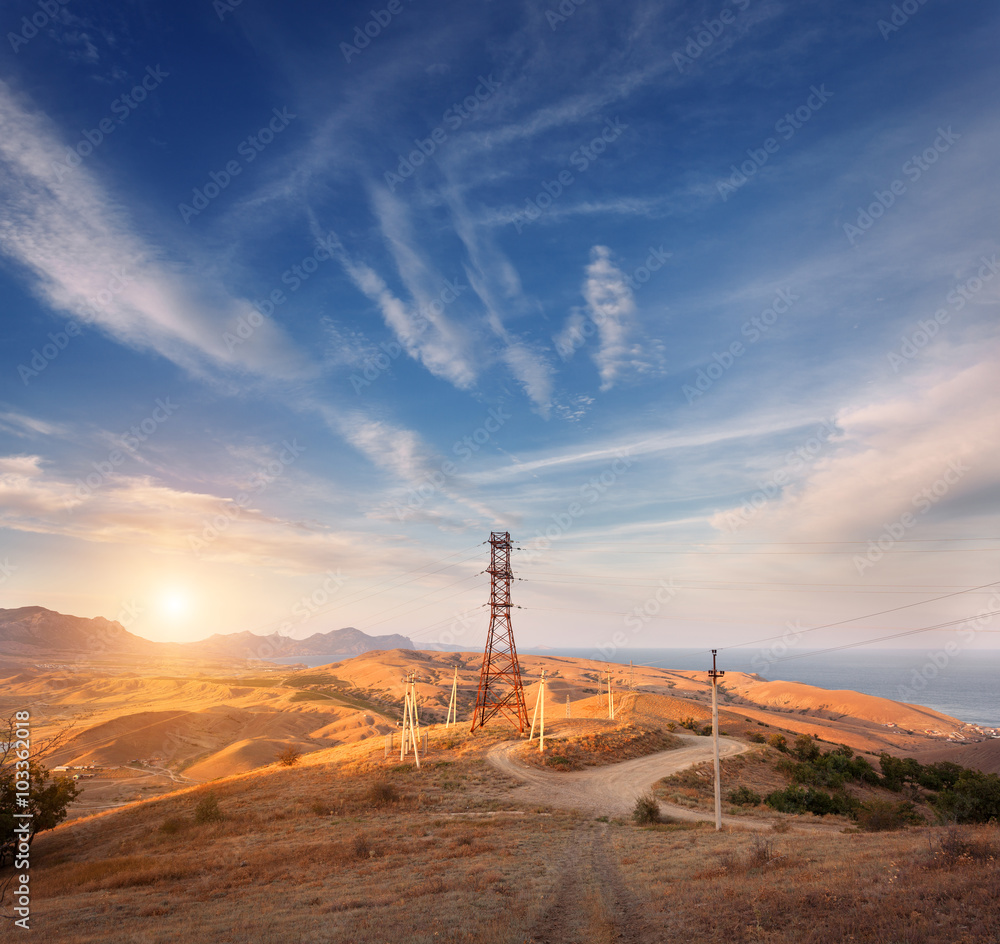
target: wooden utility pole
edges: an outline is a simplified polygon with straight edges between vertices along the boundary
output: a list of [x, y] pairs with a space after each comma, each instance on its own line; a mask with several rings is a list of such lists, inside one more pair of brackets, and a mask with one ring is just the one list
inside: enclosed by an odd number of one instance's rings
[[536, 719], [539, 723], [540, 735], [539, 751], [544, 753], [544, 711], [545, 689], [545, 669], [542, 669], [538, 695], [536, 701], [529, 738], [529, 741], [534, 738]]
[[635, 688], [634, 681], [634, 669], [632, 660], [630, 660], [629, 687], [629, 692], [634, 692]]
[[414, 754], [414, 758], [417, 768], [420, 769], [420, 762], [418, 744], [419, 723], [417, 719], [416, 708], [416, 692], [414, 675], [412, 671], [406, 681], [404, 692], [404, 700], [400, 757], [400, 763], [404, 760], [411, 746]]
[[567, 693], [566, 700], [566, 718], [571, 718], [570, 697]]
[[450, 699], [446, 721], [446, 728], [450, 727], [452, 723], [457, 724], [457, 698], [458, 666], [456, 665], [454, 671], [453, 686]]
[[608, 709], [609, 713], [608, 716], [611, 721], [615, 719], [613, 695], [611, 677], [611, 670], [609, 665], [608, 670]]
[[712, 649], [713, 666], [709, 674], [712, 686], [712, 720], [714, 751], [714, 782], [715, 810], [716, 830], [720, 831], [722, 827], [721, 808], [721, 788], [719, 746], [718, 713], [717, 686], [719, 680], [725, 673], [716, 669], [716, 658], [717, 650]]

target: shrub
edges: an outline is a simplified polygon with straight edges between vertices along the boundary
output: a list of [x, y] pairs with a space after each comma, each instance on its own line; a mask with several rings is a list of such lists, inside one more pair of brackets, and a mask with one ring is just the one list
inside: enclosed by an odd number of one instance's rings
[[214, 791], [210, 791], [198, 804], [195, 811], [195, 822], [202, 824], [224, 821], [225, 817], [219, 807], [218, 800]]
[[633, 821], [640, 825], [645, 825], [659, 823], [661, 819], [658, 801], [650, 792], [637, 798], [632, 814]]
[[796, 737], [794, 744], [793, 752], [798, 759], [803, 762], [810, 762], [816, 760], [821, 754], [820, 748], [809, 734], [803, 734]]
[[694, 718], [689, 716], [680, 720], [679, 724], [683, 727], [693, 731], [697, 731], [697, 723]]
[[758, 732], [752, 732], [748, 734], [748, 740], [754, 743], [762, 744], [766, 743], [766, 739], [764, 735]]
[[761, 836], [757, 835], [752, 840], [747, 853], [747, 863], [749, 867], [760, 867], [767, 864], [774, 858], [774, 845], [773, 840], [768, 840]]
[[855, 812], [855, 818], [860, 828], [867, 832], [896, 831], [908, 825], [923, 823], [922, 819], [908, 800], [897, 803], [880, 799], [873, 799], [860, 805]]
[[162, 822], [158, 830], [165, 835], [175, 835], [188, 825], [188, 821], [181, 817], [170, 817]]
[[935, 857], [943, 864], [950, 866], [962, 861], [995, 861], [998, 857], [998, 849], [992, 844], [985, 841], [967, 838], [957, 827], [950, 827], [938, 843], [938, 847], [934, 852]]
[[352, 841], [351, 848], [351, 853], [355, 859], [363, 859], [371, 857], [374, 852], [367, 838], [364, 834], [359, 832]]
[[952, 786], [941, 791], [933, 802], [940, 816], [945, 819], [958, 823], [984, 823], [992, 820], [1000, 820], [1000, 777], [995, 774], [986, 774], [979, 771], [965, 768]]
[[754, 806], [759, 805], [762, 801], [761, 796], [750, 788], [741, 785], [727, 794], [727, 800], [731, 803], [738, 806]]
[[371, 805], [377, 808], [381, 808], [397, 802], [400, 798], [399, 793], [395, 785], [390, 782], [383, 780], [377, 780], [371, 784], [367, 796]]
[[297, 764], [301, 756], [301, 751], [293, 746], [288, 746], [279, 752], [277, 756], [277, 762], [284, 766], [291, 767]]
[[791, 785], [785, 789], [774, 791], [767, 796], [764, 802], [778, 812], [787, 813], [801, 813], [808, 812], [816, 815], [839, 814], [849, 814], [856, 808], [857, 802], [844, 793], [829, 794], [823, 791]]
[[786, 738], [780, 734], [774, 733], [767, 737], [767, 743], [781, 752], [787, 753], [788, 750]]

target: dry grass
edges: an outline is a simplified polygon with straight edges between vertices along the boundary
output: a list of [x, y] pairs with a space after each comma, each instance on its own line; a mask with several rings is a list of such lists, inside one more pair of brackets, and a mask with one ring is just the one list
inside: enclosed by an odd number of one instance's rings
[[591, 721], [588, 725], [597, 729], [587, 733], [558, 735], [546, 739], [546, 750], [544, 754], [538, 751], [537, 742], [526, 744], [517, 752], [517, 759], [524, 764], [559, 771], [581, 770], [587, 767], [607, 765], [679, 747], [684, 743], [680, 738], [659, 728], [626, 723], [605, 722], [606, 728], [596, 727], [603, 723]]
[[[485, 750], [510, 734], [499, 727], [479, 735], [433, 730], [420, 772], [370, 741], [306, 757], [292, 769], [276, 765], [70, 824], [39, 836], [32, 851], [34, 920], [50, 944], [203, 944], [277, 944], [286, 942], [516, 944], [569, 939], [647, 944], [680, 939], [741, 944], [995, 944], [1000, 938], [1000, 839], [996, 828], [922, 828], [883, 834], [787, 831], [763, 836], [690, 824], [597, 823], [565, 812], [523, 808], [515, 784], [485, 764]], [[225, 820], [195, 825], [196, 809], [213, 792]], [[754, 760], [734, 770], [761, 793]]]

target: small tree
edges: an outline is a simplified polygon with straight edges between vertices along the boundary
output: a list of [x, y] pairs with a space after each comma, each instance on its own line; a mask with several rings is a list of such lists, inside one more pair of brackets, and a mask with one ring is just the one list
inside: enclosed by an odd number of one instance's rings
[[[39, 759], [62, 743], [68, 735], [68, 729], [45, 742], [36, 744], [22, 747], [23, 740], [16, 737], [20, 726], [15, 716], [11, 716], [0, 728], [0, 869], [13, 861], [19, 837], [13, 832], [21, 823], [28, 823], [29, 829], [27, 841], [30, 845], [37, 833], [54, 827], [66, 818], [68, 805], [81, 793], [76, 783], [69, 777], [53, 777]], [[17, 788], [18, 781], [23, 784], [26, 771], [28, 784], [27, 799], [23, 796], [25, 791]], [[15, 818], [16, 814], [32, 814], [28, 820]]]

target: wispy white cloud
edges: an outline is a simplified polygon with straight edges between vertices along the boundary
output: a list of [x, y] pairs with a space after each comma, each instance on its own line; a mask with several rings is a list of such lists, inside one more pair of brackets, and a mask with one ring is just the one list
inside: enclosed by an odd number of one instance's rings
[[635, 299], [625, 275], [612, 258], [610, 249], [599, 245], [593, 247], [582, 290], [587, 306], [585, 315], [578, 310], [571, 313], [560, 335], [555, 339], [557, 348], [567, 358], [585, 341], [588, 319], [596, 328], [598, 345], [591, 355], [599, 371], [601, 391], [611, 390], [627, 371], [630, 377], [652, 371], [658, 362], [656, 342], [640, 341], [640, 330], [636, 317]]
[[[34, 290], [51, 307], [98, 326], [121, 343], [155, 352], [191, 370], [229, 368], [279, 378], [301, 376], [310, 370], [308, 363], [273, 321], [259, 314], [248, 301], [227, 296], [190, 266], [170, 260], [135, 230], [114, 194], [105, 189], [85, 165], [70, 169], [63, 163], [66, 149], [48, 120], [33, 110], [0, 81], [0, 193], [7, 208], [0, 229], [0, 248], [34, 274]], [[241, 322], [251, 328], [249, 336], [237, 332]]]
[[[920, 537], [919, 525], [932, 518], [947, 531], [948, 521], [979, 519], [978, 531], [989, 532], [988, 521], [996, 521], [996, 496], [1000, 493], [1000, 389], [996, 382], [996, 362], [1000, 349], [994, 341], [980, 361], [956, 371], [940, 364], [921, 372], [900, 391], [839, 412], [836, 422], [841, 432], [801, 482], [792, 482], [752, 518], [752, 526], [787, 540], [820, 534], [831, 540], [865, 540], [879, 535], [890, 523], [905, 536]], [[719, 529], [740, 509], [728, 509], [712, 519]]]

